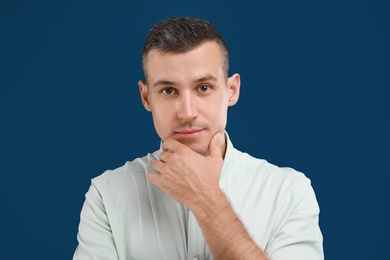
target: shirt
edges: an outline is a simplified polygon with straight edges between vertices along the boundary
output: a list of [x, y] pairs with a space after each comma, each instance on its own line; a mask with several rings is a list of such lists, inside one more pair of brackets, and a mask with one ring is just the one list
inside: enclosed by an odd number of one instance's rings
[[[206, 260], [213, 259], [196, 219], [191, 211], [168, 196], [157, 187], [147, 182], [145, 175], [154, 171], [151, 163], [159, 158], [161, 149], [142, 158], [138, 158], [114, 170], [109, 170], [92, 180], [81, 213], [78, 236], [78, 243], [73, 260], [98, 259], [133, 259], [158, 260], [193, 259]], [[323, 259], [322, 236], [318, 223], [319, 207], [309, 179], [303, 174], [291, 168], [278, 167], [264, 160], [255, 158], [234, 148], [227, 134], [227, 147], [219, 183], [220, 187], [230, 201], [232, 207], [255, 242], [273, 260], [312, 260]]]

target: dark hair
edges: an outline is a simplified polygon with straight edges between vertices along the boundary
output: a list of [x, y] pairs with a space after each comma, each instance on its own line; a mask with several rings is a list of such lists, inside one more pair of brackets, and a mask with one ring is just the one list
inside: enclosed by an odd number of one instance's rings
[[212, 41], [217, 43], [220, 47], [224, 56], [223, 69], [227, 77], [228, 74], [229, 64], [229, 57], [226, 44], [218, 30], [208, 21], [203, 19], [190, 17], [178, 17], [176, 18], [169, 18], [165, 20], [157, 22], [151, 29], [147, 35], [142, 54], [142, 63], [144, 71], [146, 77], [145, 67], [147, 54], [152, 50], [155, 49], [166, 52], [173, 53], [185, 53], [194, 49], [205, 42]]

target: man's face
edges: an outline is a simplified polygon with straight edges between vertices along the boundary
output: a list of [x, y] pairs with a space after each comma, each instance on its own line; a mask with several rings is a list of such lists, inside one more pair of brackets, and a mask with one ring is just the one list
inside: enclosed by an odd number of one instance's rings
[[144, 105], [147, 110], [152, 112], [153, 119], [156, 130], [159, 136], [163, 141], [168, 138], [172, 138], [186, 145], [196, 152], [204, 155], [208, 154], [208, 148], [211, 138], [218, 132], [223, 133], [227, 120], [227, 109], [236, 103], [239, 96], [240, 78], [237, 73], [227, 79], [222, 67], [224, 58], [218, 44], [213, 42], [207, 42], [186, 53], [178, 54], [164, 52], [157, 50], [152, 50], [148, 53], [145, 68], [148, 82], [139, 81], [141, 97]]

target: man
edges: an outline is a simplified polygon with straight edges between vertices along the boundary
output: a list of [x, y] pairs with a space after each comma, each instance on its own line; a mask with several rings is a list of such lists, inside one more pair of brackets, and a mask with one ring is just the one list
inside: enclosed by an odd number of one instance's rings
[[228, 107], [237, 103], [240, 89], [240, 77], [237, 73], [228, 77], [229, 58], [225, 43], [216, 29], [207, 21], [195, 18], [182, 17], [169, 19], [156, 23], [147, 36], [143, 51], [143, 67], [146, 81], [139, 81], [140, 94], [145, 109], [152, 113], [155, 129], [161, 140], [161, 149], [93, 179], [82, 210], [78, 236], [79, 243], [73, 259], [276, 259], [286, 260], [290, 259], [309, 260], [323, 259], [322, 237], [318, 224], [319, 208], [309, 180], [302, 174], [289, 168], [280, 168], [236, 150], [225, 131]]

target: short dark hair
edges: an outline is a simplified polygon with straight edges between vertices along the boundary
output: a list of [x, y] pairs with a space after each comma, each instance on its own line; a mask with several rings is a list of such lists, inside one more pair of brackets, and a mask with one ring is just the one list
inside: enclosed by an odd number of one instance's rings
[[204, 19], [189, 17], [178, 17], [174, 18], [170, 18], [157, 22], [150, 30], [146, 38], [142, 54], [142, 63], [144, 72], [146, 78], [146, 73], [145, 68], [147, 55], [151, 50], [155, 49], [166, 52], [173, 53], [185, 53], [190, 51], [202, 44], [209, 41], [215, 42], [220, 46], [224, 59], [222, 67], [227, 77], [229, 66], [229, 56], [226, 44], [218, 30], [208, 21]]

